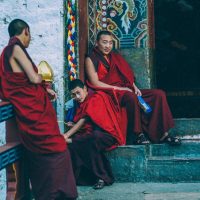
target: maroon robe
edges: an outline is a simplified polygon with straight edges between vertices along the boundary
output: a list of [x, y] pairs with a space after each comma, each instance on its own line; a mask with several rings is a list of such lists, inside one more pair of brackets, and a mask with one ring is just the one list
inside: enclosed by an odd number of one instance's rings
[[[137, 97], [134, 92], [114, 90], [113, 89], [97, 87], [93, 85], [87, 80], [88, 86], [96, 90], [106, 90], [108, 94], [116, 93], [114, 101], [117, 102], [118, 109], [126, 108], [127, 119], [125, 119], [123, 123], [127, 125], [127, 131], [129, 136], [131, 133], [138, 134], [144, 132], [146, 133], [152, 142], [159, 142], [164, 133], [174, 126], [172, 115], [167, 102], [165, 94], [162, 90], [154, 89], [145, 89], [141, 90], [142, 96], [147, 103], [151, 106], [153, 110], [151, 113], [147, 114], [142, 111], [139, 106]], [[94, 64], [96, 70], [100, 81], [112, 85], [122, 87], [127, 87], [133, 90], [133, 84], [135, 80], [134, 74], [127, 62], [123, 58], [120, 54], [112, 52], [109, 55], [109, 61], [107, 61], [99, 50], [96, 47], [89, 56]]]
[[[37, 69], [21, 42], [15, 37], [9, 41], [8, 46], [3, 51], [0, 61], [0, 95], [1, 99], [10, 101], [9, 102], [14, 106], [15, 116], [19, 131], [18, 135], [22, 143], [25, 147], [24, 154], [26, 166], [19, 170], [27, 170], [29, 176], [24, 181], [31, 181], [32, 189], [34, 197], [39, 200], [54, 199], [76, 199], [77, 193], [74, 176], [73, 174], [69, 152], [66, 147], [66, 143], [63, 136], [61, 134], [58, 126], [56, 114], [50, 101], [44, 85], [42, 84], [34, 84], [30, 82], [27, 76], [24, 72], [17, 73], [13, 72], [9, 62], [9, 59], [12, 54], [15, 45], [19, 45], [33, 65], [35, 71], [37, 72]], [[16, 175], [21, 177], [25, 174], [19, 171]], [[27, 192], [23, 191], [22, 196]], [[21, 185], [26, 184], [21, 181]]]
[[121, 131], [117, 117], [119, 113], [110, 104], [111, 101], [110, 96], [101, 91], [91, 95], [88, 95], [83, 103], [78, 104], [76, 111], [74, 122], [76, 122], [82, 118], [86, 118], [87, 120], [81, 129], [77, 133], [73, 135], [71, 144], [69, 144], [69, 148], [73, 165], [74, 172], [77, 183], [83, 185], [90, 184], [94, 184], [98, 179], [102, 179], [108, 185], [112, 184], [114, 180], [110, 164], [105, 155], [105, 151], [112, 149], [117, 146], [124, 144], [125, 138]]
[[15, 115], [18, 127], [20, 131], [20, 139], [26, 148], [33, 152], [39, 153], [43, 153], [62, 152], [66, 149], [66, 143], [63, 137], [60, 133], [58, 125], [55, 111], [50, 101], [47, 93], [43, 84], [34, 84], [30, 82], [27, 76], [24, 72], [16, 73], [12, 72], [12, 69], [9, 63], [9, 58], [12, 53], [14, 45], [19, 45], [25, 53], [32, 63], [33, 66], [36, 72], [37, 69], [30, 57], [21, 43], [16, 37], [13, 37], [3, 51], [0, 62], [0, 77], [1, 79], [0, 96], [2, 99], [9, 100], [14, 107]]
[[[126, 136], [122, 130], [121, 126], [121, 122], [122, 120], [120, 111], [116, 105], [117, 104], [112, 102], [114, 97], [115, 96], [109, 95], [103, 91], [98, 91], [92, 95], [88, 95], [86, 99], [83, 103], [79, 104], [79, 108], [77, 109], [76, 114], [74, 118], [74, 122], [76, 122], [80, 119], [85, 117], [89, 117], [93, 124], [94, 124], [99, 127], [106, 132], [116, 139], [117, 142], [116, 145], [124, 145], [126, 140]], [[93, 126], [91, 123], [86, 123], [83, 130], [81, 132], [87, 133], [91, 133]]]

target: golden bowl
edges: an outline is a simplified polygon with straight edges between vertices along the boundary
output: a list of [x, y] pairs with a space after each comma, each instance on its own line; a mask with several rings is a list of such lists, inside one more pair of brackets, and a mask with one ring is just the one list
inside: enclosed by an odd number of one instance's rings
[[42, 79], [49, 82], [53, 82], [53, 78], [54, 76], [53, 71], [49, 64], [45, 61], [41, 61], [38, 66], [38, 74], [41, 74], [42, 75]]

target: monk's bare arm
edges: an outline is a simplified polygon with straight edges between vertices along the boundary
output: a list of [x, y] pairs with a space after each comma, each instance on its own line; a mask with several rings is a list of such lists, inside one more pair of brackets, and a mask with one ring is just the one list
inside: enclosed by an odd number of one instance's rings
[[96, 73], [94, 65], [89, 57], [87, 57], [85, 61], [85, 69], [89, 80], [91, 84], [98, 87], [107, 88], [121, 90], [126, 90], [132, 92], [132, 90], [128, 88], [119, 87], [107, 84], [99, 80], [97, 72]]
[[66, 140], [78, 131], [80, 130], [85, 123], [86, 122], [86, 118], [82, 118], [75, 124], [74, 125], [70, 130], [65, 133], [64, 132], [64, 137]]
[[33, 68], [32, 64], [28, 58], [27, 57], [23, 50], [17, 45], [15, 45], [13, 51], [12, 55], [10, 59], [10, 62], [13, 72], [20, 72], [24, 71], [27, 75], [30, 81], [31, 82], [37, 84], [42, 82], [42, 76], [35, 72], [34, 68]]

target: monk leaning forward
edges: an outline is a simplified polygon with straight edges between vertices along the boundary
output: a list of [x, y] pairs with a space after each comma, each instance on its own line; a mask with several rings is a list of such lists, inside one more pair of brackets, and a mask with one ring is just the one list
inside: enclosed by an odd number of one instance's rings
[[73, 119], [73, 123], [68, 122], [68, 126], [71, 126], [70, 130], [66, 132], [64, 137], [69, 144], [69, 148], [73, 165], [74, 172], [77, 183], [83, 185], [90, 184], [94, 184], [93, 189], [102, 189], [106, 185], [111, 185], [114, 181], [114, 179], [110, 165], [110, 164], [105, 155], [105, 151], [110, 150], [119, 145], [124, 144], [125, 140], [125, 136], [119, 127], [118, 114], [117, 108], [112, 106], [112, 98], [103, 91], [99, 91], [91, 93], [87, 89], [81, 80], [77, 79], [70, 83], [69, 88], [74, 99], [75, 106], [76, 108], [75, 115]]

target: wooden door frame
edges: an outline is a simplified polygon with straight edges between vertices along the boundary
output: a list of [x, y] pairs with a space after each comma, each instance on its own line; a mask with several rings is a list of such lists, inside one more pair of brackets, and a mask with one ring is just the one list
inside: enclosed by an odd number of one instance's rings
[[85, 77], [84, 76], [84, 66], [85, 56], [88, 50], [88, 14], [88, 0], [78, 0], [78, 12], [79, 18], [78, 22], [79, 40], [79, 78], [84, 81]]
[[[88, 50], [89, 26], [88, 13], [88, 0], [78, 0], [78, 25], [79, 39], [78, 37], [79, 50], [78, 55], [79, 53], [79, 78], [84, 81], [85, 77], [84, 67], [85, 55], [87, 54]], [[149, 40], [148, 45], [151, 50], [153, 50], [155, 47], [155, 38], [154, 19], [154, 0], [148, 0], [148, 28]], [[154, 62], [154, 56], [152, 51], [152, 62]]]

